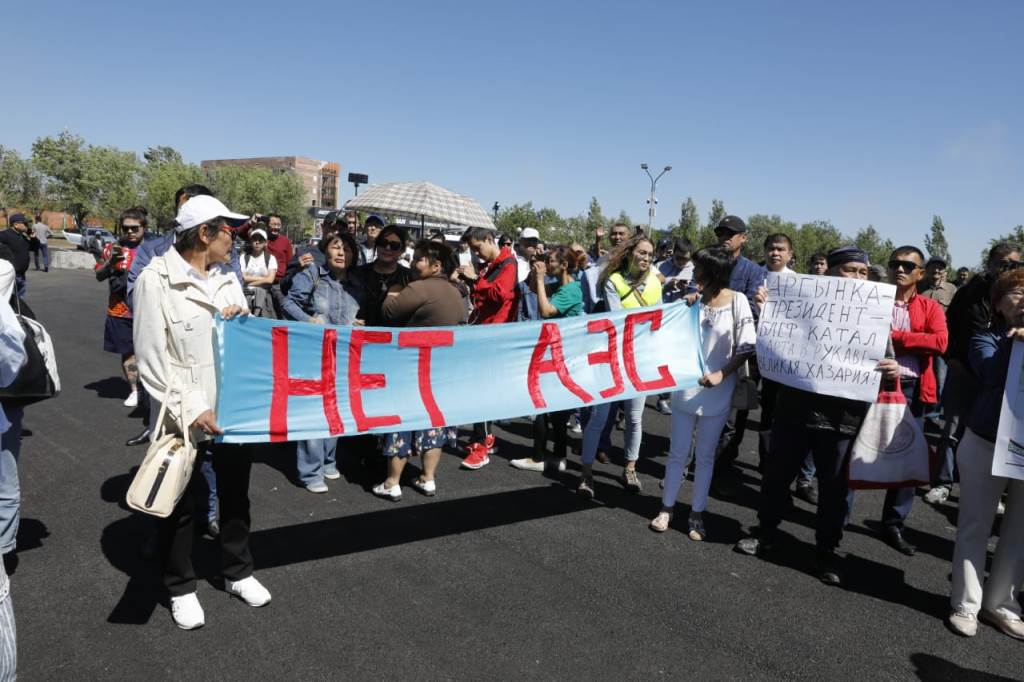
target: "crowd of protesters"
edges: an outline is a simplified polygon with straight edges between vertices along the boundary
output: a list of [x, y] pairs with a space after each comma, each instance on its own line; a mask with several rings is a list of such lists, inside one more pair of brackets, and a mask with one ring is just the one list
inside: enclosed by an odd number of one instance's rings
[[[154, 541], [175, 624], [189, 630], [205, 624], [191, 558], [194, 524], [220, 540], [226, 590], [253, 607], [269, 603], [272, 594], [253, 574], [248, 486], [255, 445], [216, 444], [218, 425], [212, 334], [215, 316], [255, 315], [321, 325], [403, 327], [509, 324], [678, 302], [699, 308], [704, 374], [695, 388], [656, 396], [656, 409], [671, 418], [671, 438], [658, 512], [647, 525], [656, 532], [669, 530], [691, 464], [694, 488], [684, 529], [693, 542], [709, 536], [703, 518], [712, 490], [725, 497], [735, 493], [735, 465], [750, 410], [759, 409], [758, 458], [762, 476], [758, 509], [759, 527], [735, 545], [740, 554], [767, 557], [787, 550], [779, 529], [793, 496], [816, 506], [814, 573], [826, 584], [842, 585], [846, 566], [837, 551], [853, 504], [845, 473], [851, 447], [870, 404], [814, 393], [759, 378], [755, 353], [758, 316], [768, 299], [767, 273], [787, 273], [796, 267], [791, 237], [779, 232], [752, 246], [744, 220], [728, 215], [716, 226], [714, 244], [695, 245], [683, 238], [655, 241], [642, 229], [619, 223], [597, 230], [593, 244], [545, 244], [537, 227], [525, 227], [515, 238], [472, 227], [450, 245], [442, 233], [414, 241], [406, 229], [377, 216], [335, 211], [325, 219], [317, 243], [292, 245], [277, 214], [246, 216], [231, 211], [200, 184], [178, 190], [175, 228], [163, 235], [149, 235], [145, 208], [126, 208], [117, 221], [118, 241], [104, 249], [94, 274], [109, 287], [103, 349], [117, 355], [130, 392], [125, 404], [142, 412], [145, 427], [126, 444], [145, 445], [160, 426], [154, 422], [163, 405], [170, 421], [189, 429], [200, 452], [187, 492], [170, 517], [160, 520]], [[961, 488], [948, 626], [959, 635], [974, 635], [979, 617], [1013, 638], [1024, 639], [1019, 596], [1024, 577], [1024, 482], [991, 475], [994, 442], [1012, 339], [1024, 337], [1024, 277], [1018, 245], [1000, 242], [990, 250], [984, 270], [974, 275], [962, 267], [949, 282], [948, 263], [910, 244], [894, 249], [885, 264], [873, 263], [860, 247], [843, 245], [812, 255], [800, 268], [818, 276], [884, 280], [896, 287], [888, 350], [877, 366], [884, 387], [899, 387], [919, 424], [931, 419], [940, 431], [941, 468], [924, 500], [945, 505], [956, 482]], [[533, 416], [533, 453], [509, 462], [516, 469], [566, 476], [570, 429], [580, 434], [580, 475], [569, 487], [584, 500], [596, 497], [592, 468], [611, 459], [611, 432], [619, 421], [624, 432], [621, 483], [630, 493], [644, 492], [635, 466], [643, 453], [644, 397]], [[438, 494], [437, 470], [444, 451], [458, 452], [458, 429], [449, 426], [383, 436], [308, 440], [295, 444], [296, 479], [310, 493], [323, 494], [339, 476], [339, 448], [357, 448], [365, 461], [380, 458], [384, 477], [371, 493], [392, 502], [401, 500], [403, 483], [428, 497]], [[0, 312], [11, 347], [19, 346], [7, 312], [24, 299], [30, 247], [28, 219], [16, 215], [12, 231], [0, 232]], [[879, 515], [879, 538], [909, 557], [916, 552], [903, 530], [917, 491], [911, 487], [888, 490]], [[460, 466], [474, 471], [486, 467], [499, 446], [490, 423], [471, 424]], [[4, 435], [0, 474], [15, 480], [21, 408], [4, 402], [0, 425], [11, 423]], [[10, 552], [17, 525], [17, 500], [0, 494], [0, 546]], [[996, 514], [1003, 514], [1001, 538], [986, 580], [986, 545]], [[0, 379], [9, 378], [8, 358], [0, 351]], [[413, 477], [405, 474], [412, 457], [421, 458]], [[47, 231], [31, 230], [43, 246]]]

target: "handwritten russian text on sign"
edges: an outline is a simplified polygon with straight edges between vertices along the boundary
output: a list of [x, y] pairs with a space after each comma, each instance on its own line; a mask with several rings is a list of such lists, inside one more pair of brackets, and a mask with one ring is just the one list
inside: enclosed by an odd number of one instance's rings
[[794, 274], [769, 273], [767, 277], [768, 298], [761, 312], [758, 325], [757, 348], [758, 365], [762, 375], [779, 383], [816, 393], [872, 402], [877, 398], [880, 375], [874, 368], [884, 356], [891, 324], [895, 286], [856, 279]]
[[993, 459], [992, 474], [996, 476], [1024, 479], [1024, 342], [1014, 341], [1007, 374]]
[[382, 433], [479, 422], [563, 410], [645, 394], [696, 387], [704, 369], [700, 353], [698, 308], [677, 304], [550, 321], [461, 327], [396, 329], [338, 327], [250, 318], [218, 321], [217, 332], [219, 374], [218, 423], [224, 430], [223, 442], [257, 442], [313, 439], [362, 433]]

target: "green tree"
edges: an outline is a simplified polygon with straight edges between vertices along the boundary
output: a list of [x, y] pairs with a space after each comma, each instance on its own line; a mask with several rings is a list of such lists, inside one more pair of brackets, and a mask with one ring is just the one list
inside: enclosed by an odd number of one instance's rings
[[853, 240], [854, 244], [868, 253], [871, 265], [880, 264], [886, 264], [895, 246], [890, 239], [883, 239], [876, 229], [872, 225], [868, 225], [867, 227], [857, 232]]
[[936, 257], [944, 259], [951, 270], [953, 270], [952, 263], [949, 252], [943, 221], [939, 215], [934, 215], [933, 218], [930, 233], [925, 236], [925, 249], [930, 257]]
[[700, 220], [698, 210], [695, 203], [691, 197], [687, 197], [686, 201], [681, 206], [680, 219], [677, 230], [672, 230], [673, 234], [685, 237], [692, 241], [696, 239], [700, 226]]
[[271, 169], [255, 166], [226, 165], [213, 168], [209, 174], [209, 185], [214, 194], [232, 210], [246, 215], [274, 213], [281, 215], [288, 233], [294, 238], [304, 234], [311, 228], [312, 222], [305, 210], [305, 189], [300, 179], [292, 172], [275, 172]]
[[527, 202], [523, 204], [517, 204], [501, 208], [495, 222], [498, 233], [517, 239], [519, 232], [526, 227], [538, 228], [539, 223], [537, 211], [533, 208], [532, 202]]
[[1018, 225], [1006, 234], [994, 238], [989, 241], [988, 247], [981, 252], [978, 268], [978, 270], [983, 270], [987, 260], [989, 250], [998, 243], [1003, 242], [1010, 242], [1019, 246], [1024, 246], [1024, 225]]
[[43, 176], [45, 189], [61, 207], [74, 215], [79, 226], [83, 225], [85, 217], [91, 213], [109, 220], [117, 216], [120, 211], [139, 202], [140, 190], [141, 165], [136, 155], [110, 146], [101, 147], [88, 145], [83, 138], [65, 130], [59, 136], [38, 138], [32, 145], [32, 163]]
[[147, 164], [166, 164], [170, 163], [183, 164], [184, 160], [180, 153], [172, 147], [162, 145], [148, 148], [143, 156]]
[[764, 258], [763, 247], [764, 241], [770, 234], [784, 233], [793, 241], [798, 228], [795, 223], [783, 220], [779, 215], [772, 215], [756, 214], [749, 217], [746, 221], [748, 229], [747, 240], [744, 250], [747, 257], [756, 262], [760, 262]]
[[719, 199], [712, 199], [712, 207], [709, 213], [706, 227], [709, 227], [713, 231], [718, 224], [727, 214], [723, 201]]
[[586, 225], [587, 229], [591, 235], [600, 227], [607, 227], [607, 220], [603, 214], [601, 206], [596, 197], [592, 197], [588, 209], [586, 217]]
[[42, 178], [35, 170], [30, 160], [21, 158], [17, 151], [0, 145], [0, 209], [17, 208], [36, 211], [44, 208], [45, 200], [43, 189]]
[[828, 251], [841, 245], [848, 241], [830, 221], [820, 220], [802, 224], [794, 237], [795, 255], [796, 263], [800, 271], [806, 272], [807, 262], [811, 255], [817, 252], [827, 253]]
[[[637, 227], [638, 225], [634, 223], [632, 219], [629, 215], [625, 210], [620, 210], [618, 215], [613, 222], [618, 223], [622, 223], [630, 227]], [[640, 225], [640, 227], [646, 228], [646, 224]]]
[[[176, 215], [176, 207], [174, 203], [174, 194], [180, 188], [188, 184], [205, 183], [207, 179], [199, 166], [178, 161], [148, 160], [143, 171], [143, 201], [149, 213], [150, 227], [161, 231], [169, 229]], [[150, 158], [148, 152], [146, 158]]]

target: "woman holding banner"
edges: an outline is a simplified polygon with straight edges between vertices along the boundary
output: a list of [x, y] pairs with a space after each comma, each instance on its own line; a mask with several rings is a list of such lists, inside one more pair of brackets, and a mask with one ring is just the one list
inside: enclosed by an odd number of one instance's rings
[[[1020, 371], [1009, 366], [1014, 339], [1024, 339], [1024, 270], [1018, 269], [1002, 274], [992, 286], [993, 321], [991, 327], [973, 336], [967, 353], [971, 368], [980, 381], [980, 390], [967, 417], [967, 430], [956, 454], [961, 486], [956, 540], [952, 565], [951, 613], [947, 622], [953, 633], [968, 637], [976, 635], [978, 616], [1011, 637], [1024, 640], [1024, 624], [1018, 599], [1024, 580], [1024, 481], [993, 474], [995, 446], [1008, 371]], [[1007, 503], [988, 579], [984, 580], [988, 542], [1001, 496], [1008, 491]]]
[[[137, 279], [134, 290], [134, 342], [140, 378], [151, 399], [164, 404], [171, 423], [167, 430], [191, 429], [193, 441], [212, 454], [220, 512], [220, 539], [225, 590], [257, 608], [270, 602], [272, 596], [253, 574], [253, 561], [249, 546], [250, 520], [248, 491], [251, 466], [250, 446], [213, 443], [214, 436], [222, 432], [216, 421], [217, 389], [213, 337], [214, 319], [218, 313], [225, 319], [248, 314], [241, 285], [228, 266], [234, 238], [226, 220], [246, 220], [246, 216], [231, 212], [213, 196], [196, 196], [184, 203], [176, 216], [176, 244], [164, 255], [153, 258]], [[172, 618], [177, 626], [185, 630], [201, 627], [206, 619], [196, 593], [196, 578], [191, 559], [196, 488], [202, 480], [198, 456], [188, 488], [169, 517], [161, 520], [160, 536], [164, 584], [169, 593]]]
[[[581, 257], [565, 246], [557, 246], [548, 253], [545, 261], [536, 260], [532, 263], [529, 286], [537, 294], [538, 312], [543, 319], [548, 319], [577, 316], [583, 313], [583, 295], [581, 286], [576, 277], [581, 262], [585, 262], [585, 255]], [[546, 449], [548, 431], [552, 432], [554, 450], [551, 464], [559, 471], [565, 471], [568, 420], [572, 417], [574, 409], [537, 415], [534, 419], [533, 429], [534, 457], [510, 460], [510, 465], [515, 468], [533, 471], [545, 471]], [[556, 283], [549, 295], [545, 281], [549, 276], [555, 279]]]
[[[598, 288], [602, 291], [609, 310], [631, 309], [661, 304], [662, 287], [656, 271], [653, 267], [654, 245], [647, 237], [639, 234], [615, 248], [611, 253], [598, 279]], [[641, 395], [623, 403], [626, 412], [624, 484], [629, 491], [639, 493], [642, 487], [635, 468], [639, 456], [642, 434], [642, 419], [646, 396]], [[596, 406], [583, 434], [581, 481], [577, 489], [577, 494], [589, 499], [594, 497], [592, 465], [597, 453], [601, 432], [609, 418], [611, 403], [603, 403]]]
[[[738, 552], [750, 555], [764, 555], [776, 550], [779, 539], [778, 527], [790, 504], [790, 488], [809, 450], [813, 454], [819, 485], [819, 498], [816, 513], [816, 574], [827, 585], [841, 585], [840, 560], [835, 550], [839, 545], [849, 512], [846, 464], [850, 449], [867, 412], [869, 403], [851, 399], [819, 394], [780, 384], [777, 396], [768, 457], [765, 462], [758, 516], [760, 523], [759, 533], [740, 540], [735, 547]], [[857, 246], [846, 246], [829, 251], [827, 276], [867, 280], [869, 271], [869, 255]], [[876, 367], [885, 381], [894, 381], [899, 377], [900, 367], [896, 361], [890, 343], [885, 357]], [[762, 286], [757, 295], [757, 304], [762, 307], [768, 296], [767, 288]]]
[[[350, 233], [332, 232], [321, 239], [318, 248], [324, 255], [324, 263], [320, 265], [314, 263], [298, 274], [282, 303], [282, 308], [291, 319], [323, 325], [357, 325], [363, 322], [356, 318], [364, 301], [364, 290], [357, 280], [349, 276], [358, 261], [360, 250]], [[320, 494], [329, 491], [324, 479], [340, 479], [336, 464], [337, 437], [300, 441], [297, 446], [297, 467], [299, 480], [309, 492]]]
[[692, 443], [696, 434], [696, 467], [692, 507], [688, 524], [690, 540], [701, 541], [707, 537], [702, 515], [707, 505], [717, 444], [732, 405], [732, 395], [736, 385], [736, 371], [754, 351], [757, 336], [747, 296], [728, 289], [733, 263], [730, 253], [719, 246], [700, 249], [694, 256], [694, 278], [701, 291], [699, 300], [702, 350], [705, 372], [698, 388], [675, 392], [672, 397], [671, 439], [663, 490], [661, 511], [648, 525], [653, 531], [662, 532], [667, 530], [690, 457]]
[[[460, 291], [450, 279], [458, 264], [452, 251], [445, 243], [422, 239], [414, 249], [412, 268], [416, 277], [406, 288], [388, 294], [382, 308], [383, 321], [387, 326], [410, 327], [429, 327], [456, 326], [465, 318], [465, 308]], [[422, 474], [413, 481], [413, 487], [428, 497], [436, 494], [435, 476], [443, 446], [456, 443], [457, 431], [456, 427], [436, 427], [420, 431], [390, 433], [385, 437], [383, 451], [389, 462], [387, 478], [371, 490], [376, 495], [395, 502], [401, 499], [400, 478], [409, 457], [414, 451], [422, 456]]]

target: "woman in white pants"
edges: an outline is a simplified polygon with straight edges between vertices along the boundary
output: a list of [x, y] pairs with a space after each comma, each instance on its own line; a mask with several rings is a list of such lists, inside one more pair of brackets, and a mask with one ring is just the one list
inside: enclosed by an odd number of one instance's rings
[[[995, 453], [995, 443], [1013, 339], [1024, 339], [1024, 270], [1018, 269], [1002, 274], [992, 286], [993, 319], [989, 328], [972, 336], [968, 356], [972, 371], [980, 378], [981, 389], [967, 418], [968, 429], [957, 451], [957, 459], [961, 480], [958, 525], [952, 568], [951, 614], [946, 622], [955, 633], [968, 637], [976, 635], [978, 617], [1012, 637], [1024, 640], [1024, 623], [1018, 598], [1024, 582], [1024, 480], [992, 475], [993, 456], [1007, 457], [1009, 453]], [[1000, 498], [1008, 490], [1008, 497], [997, 546], [988, 579], [984, 581], [987, 547]]]
[[748, 300], [743, 294], [728, 289], [733, 260], [726, 250], [717, 246], [699, 250], [694, 257], [694, 278], [701, 289], [700, 299], [701, 339], [705, 373], [700, 380], [700, 387], [677, 392], [672, 395], [671, 440], [662, 497], [662, 510], [650, 523], [650, 529], [660, 532], [667, 530], [690, 458], [693, 437], [696, 432], [696, 468], [693, 498], [689, 520], [689, 538], [701, 542], [706, 536], [702, 515], [707, 505], [717, 444], [731, 407], [731, 399], [737, 381], [735, 372], [755, 350], [756, 333]]

